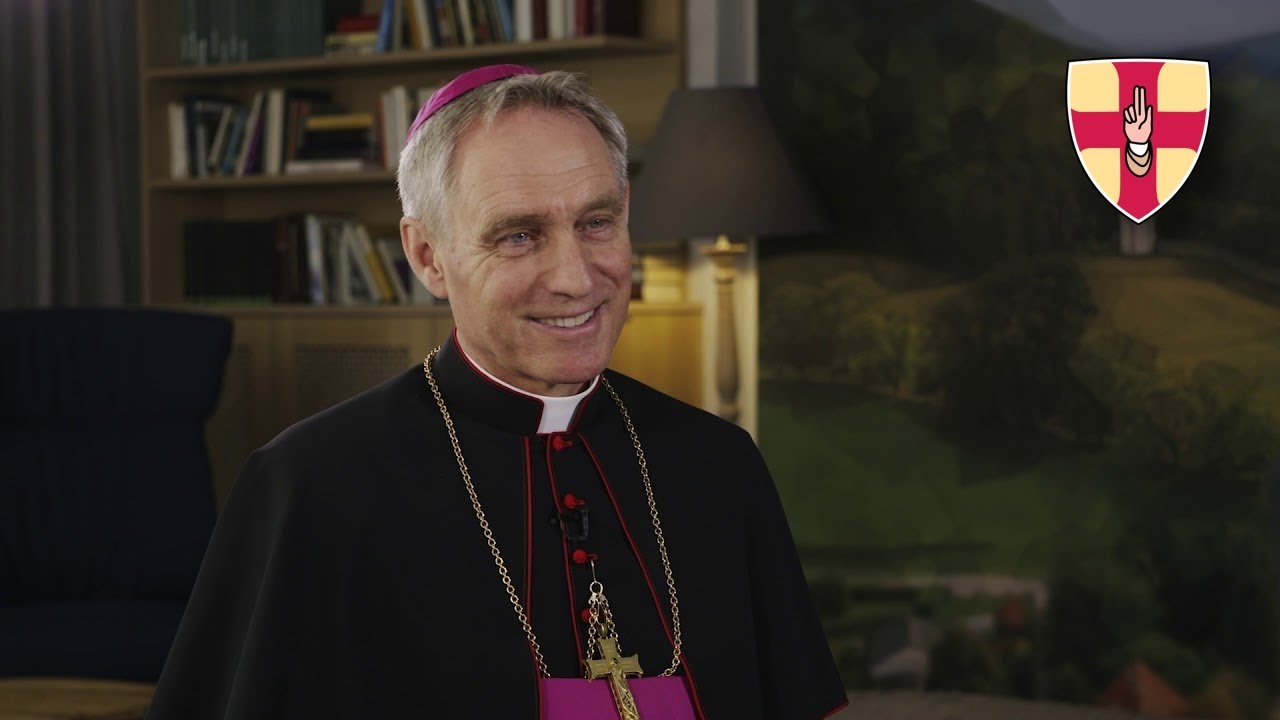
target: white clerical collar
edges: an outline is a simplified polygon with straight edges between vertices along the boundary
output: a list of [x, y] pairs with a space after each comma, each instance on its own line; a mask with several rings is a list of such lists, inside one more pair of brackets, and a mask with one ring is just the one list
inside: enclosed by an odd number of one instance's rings
[[516, 387], [496, 377], [476, 362], [473, 358], [469, 358], [472, 365], [490, 380], [512, 391], [540, 401], [543, 409], [537, 433], [544, 434], [566, 432], [581, 401], [594, 390], [599, 380], [599, 376], [594, 377], [590, 384], [580, 393], [570, 396], [547, 396], [531, 393]]

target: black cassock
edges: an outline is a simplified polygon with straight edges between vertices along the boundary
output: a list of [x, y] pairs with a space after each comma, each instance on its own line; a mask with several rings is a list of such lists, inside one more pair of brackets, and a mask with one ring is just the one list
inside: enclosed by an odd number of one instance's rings
[[[538, 676], [531, 648], [500, 579], [457, 466], [441, 414], [420, 366], [292, 427], [251, 456], [218, 521], [194, 591], [152, 703], [151, 720], [306, 718], [540, 718]], [[605, 374], [625, 402], [645, 451], [679, 598], [685, 674], [698, 716], [715, 720], [770, 718], [817, 720], [844, 705], [844, 692], [813, 607], [774, 484], [750, 436], [738, 427], [609, 370]], [[661, 673], [672, 663], [671, 617], [665, 578], [635, 451], [618, 408], [601, 384], [583, 401], [566, 433], [537, 434], [542, 402], [499, 386], [480, 374], [450, 339], [432, 365], [482, 505], [553, 677], [581, 677], [587, 634], [583, 616], [592, 570], [576, 561], [594, 555], [625, 655], [637, 654], [647, 677]], [[567, 494], [586, 505], [586, 538], [576, 514], [554, 523]]]

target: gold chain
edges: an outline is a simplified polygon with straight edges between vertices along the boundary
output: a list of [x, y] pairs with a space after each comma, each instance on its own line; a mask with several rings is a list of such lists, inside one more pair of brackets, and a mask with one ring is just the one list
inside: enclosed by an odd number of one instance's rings
[[[431, 368], [431, 362], [440, 350], [439, 346], [428, 354], [423, 363], [424, 372], [443, 417], [460, 471], [478, 521], [488, 544], [492, 556], [515, 612], [527, 637], [543, 677], [550, 678], [550, 673], [525, 609], [519, 598], [482, 507], [465, 461], [451, 416], [447, 409]], [[681, 653], [681, 629], [678, 603], [673, 576], [643, 450], [629, 414], [620, 397], [602, 374], [599, 379], [620, 409], [635, 450], [647, 497], [651, 518], [658, 544], [667, 584], [671, 608], [673, 632], [673, 660], [671, 666], [662, 673], [663, 677], [673, 676], [680, 663]]]

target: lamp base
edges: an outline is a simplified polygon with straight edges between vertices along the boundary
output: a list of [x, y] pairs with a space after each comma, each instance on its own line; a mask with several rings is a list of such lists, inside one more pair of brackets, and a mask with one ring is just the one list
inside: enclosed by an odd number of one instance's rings
[[711, 259], [715, 266], [715, 278], [717, 286], [717, 322], [716, 383], [720, 398], [717, 412], [720, 417], [736, 423], [741, 412], [738, 402], [739, 384], [739, 368], [736, 337], [734, 290], [739, 258], [747, 252], [747, 245], [731, 243], [727, 235], [719, 235], [714, 246], [703, 248], [702, 252]]

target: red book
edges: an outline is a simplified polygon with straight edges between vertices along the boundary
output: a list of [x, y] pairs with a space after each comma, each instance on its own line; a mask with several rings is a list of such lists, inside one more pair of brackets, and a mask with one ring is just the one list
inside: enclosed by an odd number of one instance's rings
[[533, 36], [534, 40], [543, 40], [547, 39], [547, 0], [533, 0]]
[[[591, 33], [637, 37], [641, 36], [639, 5], [637, 0], [590, 0], [592, 6]], [[580, 9], [587, 0], [579, 0]]]
[[378, 31], [380, 18], [378, 15], [349, 15], [339, 17], [336, 24], [335, 32], [344, 33], [348, 33]]

